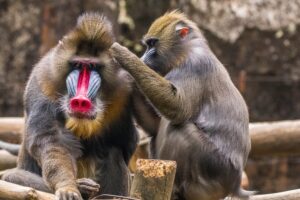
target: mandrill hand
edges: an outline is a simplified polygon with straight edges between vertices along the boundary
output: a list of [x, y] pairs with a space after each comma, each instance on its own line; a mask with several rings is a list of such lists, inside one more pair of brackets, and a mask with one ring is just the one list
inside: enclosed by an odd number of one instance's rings
[[110, 51], [115, 59], [120, 63], [121, 67], [122, 67], [127, 70], [131, 70], [128, 68], [135, 69], [133, 68], [138, 68], [144, 65], [144, 63], [133, 53], [125, 47], [116, 42], [114, 42], [110, 49]]
[[69, 187], [71, 186], [65, 186], [67, 187], [62, 187], [56, 190], [55, 195], [55, 200], [82, 200], [81, 194], [80, 193], [77, 188]]
[[96, 183], [96, 182], [91, 179], [85, 178], [80, 178], [82, 179], [77, 179], [76, 183], [77, 183], [78, 188], [81, 194], [84, 199], [90, 199], [90, 198], [95, 196], [99, 192], [100, 186], [100, 185]]

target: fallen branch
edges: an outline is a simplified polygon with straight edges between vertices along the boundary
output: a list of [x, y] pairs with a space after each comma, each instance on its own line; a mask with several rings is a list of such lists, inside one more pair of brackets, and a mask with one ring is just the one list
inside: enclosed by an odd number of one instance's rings
[[22, 186], [0, 180], [0, 200], [46, 200], [54, 200], [55, 198], [56, 197], [52, 194], [39, 191], [32, 188]]
[[292, 121], [284, 121], [274, 122], [254, 123], [250, 124], [250, 129], [252, 149], [251, 148], [250, 156], [254, 157], [255, 156], [293, 156], [300, 155], [300, 120], [296, 120]]
[[285, 192], [274, 193], [258, 195], [255, 195], [249, 198], [249, 200], [299, 200], [300, 198], [300, 189], [295, 189], [297, 190], [283, 191]]

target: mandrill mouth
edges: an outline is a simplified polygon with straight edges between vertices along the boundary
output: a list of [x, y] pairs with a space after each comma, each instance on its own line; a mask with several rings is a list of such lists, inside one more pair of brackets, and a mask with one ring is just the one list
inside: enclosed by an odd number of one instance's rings
[[96, 118], [96, 114], [92, 115], [87, 113], [75, 112], [70, 112], [69, 115], [70, 117], [80, 119], [84, 119], [95, 120]]

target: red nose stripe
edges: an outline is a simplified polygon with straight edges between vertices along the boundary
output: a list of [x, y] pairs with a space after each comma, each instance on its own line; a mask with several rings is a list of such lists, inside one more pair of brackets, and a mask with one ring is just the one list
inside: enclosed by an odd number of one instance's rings
[[92, 103], [90, 99], [88, 98], [87, 97], [88, 90], [90, 78], [90, 71], [86, 65], [83, 65], [83, 67], [81, 71], [80, 72], [78, 79], [76, 94], [71, 100], [70, 98], [70, 107], [73, 112], [85, 113], [90, 111], [92, 107]]
[[81, 95], [86, 96], [88, 91], [90, 76], [90, 71], [89, 71], [87, 66], [85, 65], [84, 65], [82, 70], [81, 71], [79, 75], [77, 87], [76, 96]]

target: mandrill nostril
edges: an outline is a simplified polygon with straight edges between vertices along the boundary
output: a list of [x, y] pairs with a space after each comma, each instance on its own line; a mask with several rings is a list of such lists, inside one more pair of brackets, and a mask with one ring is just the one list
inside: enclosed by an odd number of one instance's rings
[[79, 106], [79, 102], [78, 101], [74, 101], [73, 106], [74, 108], [74, 106], [77, 107]]

